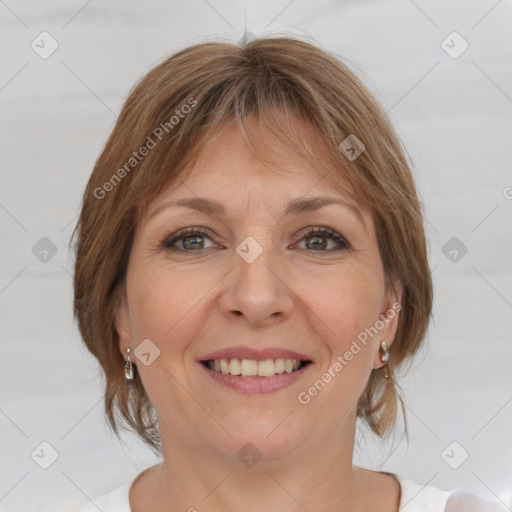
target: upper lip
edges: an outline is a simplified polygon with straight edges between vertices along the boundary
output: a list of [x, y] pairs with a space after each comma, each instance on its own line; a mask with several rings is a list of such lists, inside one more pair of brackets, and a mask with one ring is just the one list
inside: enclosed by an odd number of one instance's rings
[[276, 347], [271, 347], [259, 350], [248, 347], [241, 346], [237, 346], [219, 350], [208, 354], [199, 358], [198, 360], [203, 362], [209, 360], [230, 359], [234, 358], [243, 359], [262, 361], [269, 359], [276, 359], [280, 358], [287, 359], [295, 359], [305, 361], [311, 361], [311, 358], [303, 354], [294, 351]]

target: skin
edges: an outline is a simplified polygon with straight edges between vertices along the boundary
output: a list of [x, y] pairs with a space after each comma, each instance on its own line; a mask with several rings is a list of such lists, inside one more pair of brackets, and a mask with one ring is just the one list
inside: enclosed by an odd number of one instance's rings
[[[116, 315], [120, 352], [126, 358], [126, 347], [131, 347], [133, 360], [158, 415], [163, 449], [163, 463], [142, 472], [130, 490], [132, 512], [147, 510], [159, 512], [195, 510], [222, 511], [368, 511], [397, 512], [401, 488], [393, 476], [357, 468], [352, 463], [357, 402], [373, 369], [381, 366], [378, 349], [382, 339], [392, 346], [399, 313], [305, 406], [296, 399], [327, 371], [365, 328], [371, 326], [402, 297], [399, 287], [387, 290], [371, 213], [359, 207], [362, 220], [347, 206], [329, 205], [314, 211], [283, 217], [287, 202], [302, 197], [326, 196], [349, 200], [321, 178], [322, 173], [277, 141], [266, 141], [278, 149], [272, 171], [250, 152], [237, 128], [231, 124], [203, 149], [202, 155], [192, 169], [153, 199], [136, 231], [128, 266], [124, 293]], [[288, 387], [272, 393], [246, 395], [214, 383], [196, 360], [212, 351], [242, 344], [256, 348], [281, 347], [305, 354], [314, 361], [307, 374]], [[151, 214], [165, 202], [188, 197], [212, 198], [226, 206], [226, 217], [211, 216], [182, 206], [166, 207], [150, 219]], [[177, 240], [174, 252], [159, 243], [184, 227], [204, 227], [209, 235], [196, 235], [188, 246]], [[236, 247], [249, 235], [264, 249], [261, 255], [250, 265], [237, 254]], [[133, 354], [141, 341], [148, 338], [160, 349], [160, 355], [146, 367]], [[262, 453], [262, 457], [251, 469], [242, 465], [236, 454], [249, 441]], [[303, 233], [310, 226], [332, 229], [348, 242], [350, 249], [327, 236]]]

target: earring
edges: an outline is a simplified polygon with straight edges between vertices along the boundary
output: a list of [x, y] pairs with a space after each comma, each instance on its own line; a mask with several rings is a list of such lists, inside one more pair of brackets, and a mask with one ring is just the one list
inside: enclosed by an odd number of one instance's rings
[[125, 362], [125, 382], [129, 380], [133, 380], [133, 371], [130, 354], [131, 350], [128, 346], [126, 349], [127, 354], [127, 358]]
[[385, 340], [380, 343], [379, 351], [380, 355], [380, 359], [382, 363], [386, 363], [389, 361], [390, 357], [390, 350]]

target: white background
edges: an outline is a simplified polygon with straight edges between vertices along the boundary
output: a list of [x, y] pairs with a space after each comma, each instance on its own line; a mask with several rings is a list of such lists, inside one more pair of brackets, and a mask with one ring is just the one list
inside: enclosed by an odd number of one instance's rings
[[[140, 1], [4, 1], [0, 2], [1, 241], [0, 290], [1, 345], [0, 360], [1, 397], [0, 410], [0, 511], [74, 511], [96, 496], [117, 487], [155, 461], [150, 452], [129, 435], [121, 446], [105, 427], [99, 366], [83, 347], [72, 319], [71, 275], [74, 257], [67, 248], [87, 179], [132, 84], [166, 55], [188, 45], [220, 37], [236, 43], [246, 30], [256, 35], [309, 35], [326, 48], [344, 57], [382, 103], [410, 153], [425, 207], [435, 290], [435, 312], [426, 347], [402, 383], [407, 405], [410, 443], [399, 441], [381, 448], [371, 438], [361, 442], [356, 461], [369, 467], [397, 472], [422, 483], [449, 489], [463, 488], [490, 498], [512, 494], [512, 353], [511, 190], [512, 35], [512, 2], [491, 0], [434, 2], [422, 0], [362, 1], [263, 1], [192, 0], [188, 2]], [[458, 31], [470, 47], [455, 60], [440, 45], [453, 31]], [[30, 46], [46, 30], [60, 45], [46, 60], [40, 57]], [[51, 240], [59, 252], [44, 264], [33, 254], [32, 247], [44, 236]], [[469, 249], [457, 262], [451, 262], [441, 249], [454, 236]], [[449, 454], [453, 465], [467, 451], [470, 457], [457, 469], [452, 469], [440, 455], [453, 440], [461, 445]], [[59, 455], [49, 469], [43, 469], [30, 457], [35, 448], [41, 462], [50, 462], [51, 448], [37, 448], [45, 440]], [[453, 37], [447, 41], [456, 50], [462, 47]]]

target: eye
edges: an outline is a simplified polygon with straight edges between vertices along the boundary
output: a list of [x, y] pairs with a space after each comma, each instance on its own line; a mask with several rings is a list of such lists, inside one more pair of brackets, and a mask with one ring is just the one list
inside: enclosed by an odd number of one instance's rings
[[312, 250], [316, 252], [331, 252], [341, 250], [347, 250], [352, 249], [345, 239], [336, 232], [328, 228], [312, 227], [305, 233], [299, 243], [299, 244], [304, 242], [306, 250]]
[[[159, 244], [161, 248], [169, 251], [182, 252], [194, 252], [215, 247], [221, 247], [218, 243], [214, 242], [208, 230], [200, 227], [189, 227], [180, 230], [173, 234], [163, 239]], [[318, 227], [311, 227], [302, 233], [302, 237], [296, 245], [305, 244], [301, 249], [327, 253], [342, 250], [350, 250], [351, 248], [347, 241], [340, 235], [331, 229]]]
[[[208, 231], [206, 229], [198, 227], [190, 227], [182, 229], [161, 241], [160, 246], [163, 249], [174, 251], [191, 252], [214, 247], [219, 247], [219, 245], [212, 241]], [[206, 245], [206, 240], [210, 241], [211, 245]]]

